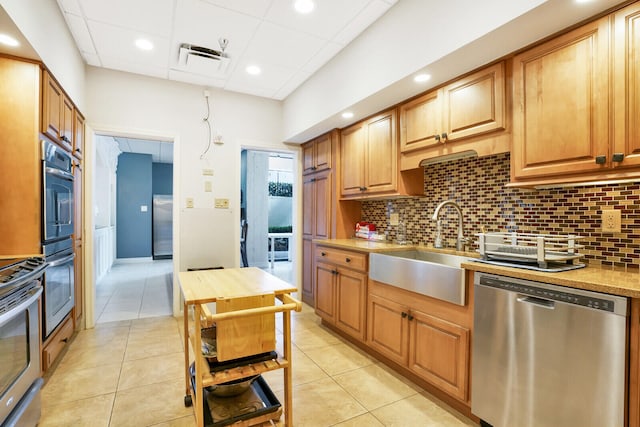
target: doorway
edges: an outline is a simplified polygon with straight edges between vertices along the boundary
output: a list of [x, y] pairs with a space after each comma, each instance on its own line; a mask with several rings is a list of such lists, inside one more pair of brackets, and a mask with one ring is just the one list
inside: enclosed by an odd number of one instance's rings
[[294, 176], [295, 152], [275, 152], [247, 149], [241, 151], [241, 202], [240, 217], [241, 227], [246, 223], [246, 237], [242, 243], [245, 253], [241, 253], [241, 259], [246, 259], [248, 265], [261, 268], [290, 283], [295, 284], [293, 267], [296, 254], [293, 232], [295, 219], [294, 210]]
[[[93, 285], [95, 294], [93, 316], [96, 323], [170, 315], [173, 311], [173, 295], [172, 231], [171, 216], [173, 195], [173, 143], [163, 141], [96, 134], [94, 138], [95, 153], [95, 166], [93, 174], [93, 206], [94, 214], [93, 237], [95, 281], [86, 280]], [[166, 220], [159, 223], [158, 218]]]

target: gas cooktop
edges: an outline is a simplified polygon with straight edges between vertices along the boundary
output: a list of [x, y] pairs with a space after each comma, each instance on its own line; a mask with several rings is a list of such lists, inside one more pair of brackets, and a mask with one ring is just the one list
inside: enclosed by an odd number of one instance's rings
[[44, 271], [47, 265], [43, 257], [31, 257], [29, 258], [4, 259], [0, 260], [0, 287], [12, 286], [16, 286], [28, 281], [38, 278]]

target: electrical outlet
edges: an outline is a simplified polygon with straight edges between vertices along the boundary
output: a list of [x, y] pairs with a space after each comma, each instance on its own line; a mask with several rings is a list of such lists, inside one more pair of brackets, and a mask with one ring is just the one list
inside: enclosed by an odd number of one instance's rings
[[187, 198], [186, 199], [186, 207], [189, 208], [193, 208], [194, 206], [194, 202], [193, 198], [189, 197]]
[[607, 233], [621, 233], [621, 210], [613, 210], [603, 210], [601, 219], [602, 225], [602, 232]]
[[390, 220], [389, 222], [391, 226], [395, 226], [399, 224], [399, 214], [397, 213], [391, 213], [390, 216]]
[[214, 174], [213, 169], [210, 169], [206, 168], [202, 170], [202, 175], [207, 176], [213, 176]]
[[229, 199], [220, 199], [216, 198], [215, 201], [215, 208], [220, 209], [228, 209], [229, 207]]

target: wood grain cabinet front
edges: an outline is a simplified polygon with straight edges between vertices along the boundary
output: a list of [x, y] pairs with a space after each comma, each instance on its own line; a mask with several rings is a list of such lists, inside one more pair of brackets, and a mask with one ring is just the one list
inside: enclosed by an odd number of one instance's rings
[[73, 151], [74, 123], [74, 105], [64, 92], [60, 86], [50, 74], [46, 70], [42, 70], [42, 100], [41, 131], [69, 152]]
[[367, 272], [367, 254], [320, 246], [316, 246], [315, 283], [316, 313], [326, 322], [336, 327], [359, 341], [364, 341], [366, 332], [366, 298], [368, 277]]
[[303, 171], [303, 175], [323, 171], [321, 170], [331, 169], [332, 159], [332, 147], [331, 134], [327, 133], [317, 138], [302, 145]]

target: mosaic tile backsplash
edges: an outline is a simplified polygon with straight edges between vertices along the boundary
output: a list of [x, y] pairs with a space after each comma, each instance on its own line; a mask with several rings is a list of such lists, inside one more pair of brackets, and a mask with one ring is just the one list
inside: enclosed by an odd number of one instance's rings
[[[415, 244], [432, 245], [435, 237], [435, 222], [432, 218], [436, 205], [445, 200], [455, 200], [462, 208], [464, 219], [464, 234], [471, 239], [470, 250], [477, 250], [475, 234], [481, 232], [481, 226], [487, 231], [514, 231], [528, 233], [561, 234], [575, 234], [586, 238], [580, 241], [585, 247], [579, 251], [584, 255], [582, 261], [592, 265], [611, 266], [638, 269], [640, 265], [640, 183], [601, 185], [535, 190], [504, 187], [509, 182], [510, 168], [510, 159], [508, 153], [480, 158], [464, 159], [425, 167], [425, 198], [367, 201], [362, 203], [362, 220], [375, 223], [379, 232], [387, 232], [389, 240], [395, 240], [399, 226], [390, 226], [388, 220], [390, 212], [398, 212], [406, 230], [406, 239]], [[458, 224], [458, 217], [454, 208], [444, 207], [440, 213], [445, 247], [455, 247]], [[622, 224], [621, 233], [602, 233], [600, 224], [601, 212], [607, 209], [621, 209]]]

